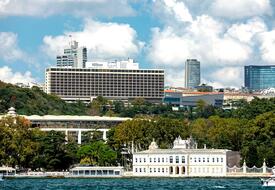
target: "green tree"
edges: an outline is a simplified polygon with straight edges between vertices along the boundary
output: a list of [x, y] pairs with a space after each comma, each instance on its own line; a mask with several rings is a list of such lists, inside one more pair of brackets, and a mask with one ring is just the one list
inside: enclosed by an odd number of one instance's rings
[[96, 165], [100, 166], [113, 165], [115, 164], [117, 156], [116, 152], [111, 149], [108, 145], [101, 141], [95, 141], [95, 142], [85, 145], [81, 146], [81, 147], [78, 152], [78, 155], [81, 160], [80, 162], [83, 164]]

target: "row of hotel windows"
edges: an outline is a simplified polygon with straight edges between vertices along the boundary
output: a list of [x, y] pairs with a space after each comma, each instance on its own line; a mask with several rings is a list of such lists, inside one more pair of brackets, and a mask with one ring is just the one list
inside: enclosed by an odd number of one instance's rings
[[[208, 162], [208, 164], [211, 160], [214, 164], [215, 162], [217, 163], [221, 162], [222, 163], [224, 161], [222, 156], [221, 158], [218, 157], [212, 157], [212, 161], [209, 157], [190, 157], [190, 162]], [[181, 156], [181, 160], [180, 161], [180, 156], [176, 156], [174, 160], [174, 158], [175, 157], [171, 156], [169, 158], [169, 163], [185, 163], [185, 156]], [[157, 157], [151, 158], [150, 156], [149, 161], [150, 163], [154, 162], [154, 163], [158, 162], [159, 163], [168, 163], [168, 157], [166, 157], [166, 160], [164, 157], [160, 158], [161, 157], [155, 158]], [[135, 158], [135, 162], [138, 163], [146, 163], [146, 158]]]
[[118, 97], [116, 96], [123, 97], [143, 97], [163, 97], [163, 94], [161, 93], [126, 93], [121, 93], [103, 92], [82, 92], [84, 91], [72, 92], [68, 91], [56, 90], [53, 89], [49, 92], [52, 93], [63, 96], [76, 96], [83, 97], [100, 96], [98, 95], [109, 97]]

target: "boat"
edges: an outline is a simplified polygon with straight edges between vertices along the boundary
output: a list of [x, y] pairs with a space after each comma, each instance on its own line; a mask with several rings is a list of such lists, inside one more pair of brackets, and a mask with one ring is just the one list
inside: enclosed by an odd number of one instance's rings
[[275, 186], [275, 168], [273, 168], [272, 172], [274, 173], [267, 179], [261, 179], [262, 186], [267, 187], [271, 186]]

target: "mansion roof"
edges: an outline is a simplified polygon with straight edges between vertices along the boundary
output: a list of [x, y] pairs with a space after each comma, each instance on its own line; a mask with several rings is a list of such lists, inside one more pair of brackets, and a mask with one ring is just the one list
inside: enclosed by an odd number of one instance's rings
[[210, 154], [208, 153], [215, 154], [224, 154], [229, 150], [223, 149], [207, 149], [206, 146], [202, 149], [199, 149], [198, 150], [196, 141], [191, 137], [186, 139], [187, 140], [182, 140], [180, 136], [179, 137], [175, 139], [173, 145], [174, 145], [172, 149], [159, 149], [159, 148], [156, 142], [153, 140], [150, 145], [148, 150], [137, 152], [134, 154], [193, 154], [191, 153], [200, 154]]

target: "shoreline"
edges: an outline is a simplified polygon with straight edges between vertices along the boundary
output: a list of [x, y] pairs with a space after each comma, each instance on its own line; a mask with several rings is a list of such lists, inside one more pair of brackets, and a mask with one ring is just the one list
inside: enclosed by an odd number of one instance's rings
[[108, 176], [4, 176], [3, 179], [128, 179], [126, 178], [130, 179], [134, 178], [138, 179], [149, 178], [155, 178], [159, 179], [161, 178], [166, 179], [170, 178], [171, 179], [205, 179], [209, 178], [210, 179], [238, 179], [236, 178], [245, 179], [265, 178], [267, 178], [270, 176], [268, 175], [238, 175], [234, 176], [178, 176], [180, 177], [172, 176], [127, 176], [118, 176], [114, 177]]

